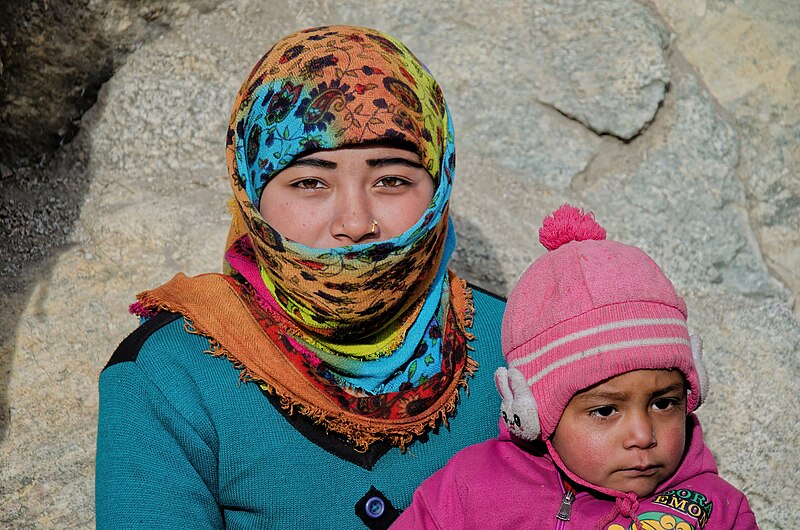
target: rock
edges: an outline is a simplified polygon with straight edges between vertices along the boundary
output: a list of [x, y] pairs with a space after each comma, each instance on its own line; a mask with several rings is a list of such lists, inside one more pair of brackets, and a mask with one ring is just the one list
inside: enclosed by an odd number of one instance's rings
[[[734, 76], [715, 82], [736, 58], [749, 50], [719, 35], [734, 15], [757, 26], [769, 58], [795, 43], [791, 16], [775, 16], [754, 4], [707, 1], [652, 2], [676, 35], [672, 42], [656, 14], [630, 1], [515, 3], [499, 10], [495, 4], [465, 2], [366, 4], [354, 1], [262, 4], [252, 0], [231, 0], [214, 9], [210, 0], [204, 9], [175, 4], [176, 23], [133, 53], [100, 92], [97, 104], [82, 119], [82, 131], [42, 167], [16, 173], [0, 204], [3, 264], [35, 237], [44, 245], [59, 232], [70, 243], [49, 259], [45, 253], [1, 278], [5, 297], [0, 328], [0, 462], [0, 525], [7, 527], [91, 527], [98, 374], [117, 344], [136, 324], [125, 310], [136, 292], [167, 280], [178, 270], [191, 274], [219, 269], [228, 219], [224, 203], [229, 195], [224, 158], [224, 136], [233, 96], [254, 62], [273, 41], [295, 28], [344, 20], [380, 28], [405, 40], [441, 81], [456, 122], [458, 164], [452, 211], [460, 238], [452, 267], [476, 283], [506, 294], [529, 261], [543, 252], [535, 233], [543, 216], [567, 200], [593, 210], [613, 238], [645, 248], [662, 266], [689, 303], [690, 325], [704, 336], [712, 391], [700, 414], [723, 476], [747, 492], [762, 528], [781, 528], [799, 516], [794, 462], [800, 461], [795, 425], [800, 419], [797, 391], [800, 330], [791, 309], [790, 276], [797, 269], [797, 119], [790, 93], [767, 81], [748, 89], [737, 88]], [[102, 24], [127, 32], [149, 17], [154, 25], [169, 15], [139, 3], [136, 11], [117, 11]], [[788, 69], [788, 80], [797, 85], [797, 69]]]
[[[676, 32], [675, 46], [700, 73], [713, 96], [728, 112], [737, 127], [742, 143], [739, 177], [744, 184], [750, 223], [769, 270], [792, 291], [795, 301], [800, 293], [800, 155], [800, 108], [797, 104], [800, 93], [800, 10], [783, 2], [771, 0], [761, 3], [757, 9], [752, 4], [709, 1], [697, 2], [655, 0], [656, 6]], [[800, 304], [794, 303], [795, 314], [800, 316]]]
[[56, 0], [6, 0], [0, 7], [0, 161], [12, 166], [26, 166], [41, 160], [42, 153], [51, 153], [73, 138], [78, 129], [81, 115], [94, 104], [98, 89], [124, 61], [130, 51], [167, 30], [173, 23], [186, 17], [192, 10], [203, 11], [215, 6], [222, 0], [203, 0], [193, 5], [157, 0], [145, 0], [137, 13], [136, 7], [123, 0], [103, 2]]
[[598, 215], [608, 211], [609, 232], [648, 251], [678, 286], [705, 283], [720, 284], [731, 290], [752, 296], [776, 296], [788, 298], [788, 292], [771, 278], [748, 226], [743, 186], [736, 175], [740, 144], [735, 130], [715, 109], [713, 102], [694, 77], [686, 74], [674, 74], [673, 97], [660, 112], [664, 115], [651, 136], [635, 145], [624, 146], [625, 162], [619, 163], [621, 152], [609, 152], [604, 155], [618, 158], [616, 166], [604, 172], [589, 170], [577, 192]]
[[540, 68], [520, 70], [529, 74], [524, 77], [536, 88], [538, 100], [554, 108], [568, 117], [578, 121], [597, 134], [609, 134], [624, 140], [630, 140], [652, 121], [665, 94], [670, 78], [664, 52], [669, 42], [668, 32], [642, 5], [634, 1], [605, 0], [563, 3], [555, 1], [534, 3], [529, 33], [525, 37], [531, 44], [531, 55], [524, 60]]
[[705, 363], [712, 381], [708, 399], [698, 412], [703, 424], [705, 437], [724, 478], [748, 493], [749, 501], [761, 528], [787, 528], [787, 521], [793, 521], [799, 511], [793, 500], [799, 489], [795, 485], [796, 466], [792, 463], [800, 461], [800, 437], [795, 426], [800, 414], [800, 400], [796, 388], [797, 376], [800, 371], [800, 325], [786, 304], [772, 299], [757, 299], [697, 285], [689, 295], [690, 322], [704, 338]]

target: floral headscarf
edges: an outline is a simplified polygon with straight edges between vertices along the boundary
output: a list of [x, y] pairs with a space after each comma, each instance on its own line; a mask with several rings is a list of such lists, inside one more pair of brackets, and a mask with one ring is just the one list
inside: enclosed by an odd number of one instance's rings
[[[447, 213], [455, 162], [452, 123], [439, 85], [415, 56], [399, 41], [371, 29], [342, 26], [330, 26], [302, 31], [283, 38], [260, 60], [246, 80], [234, 105], [228, 136], [228, 166], [237, 206], [229, 242], [232, 249], [243, 231], [254, 248], [262, 279], [272, 299], [305, 333], [304, 342], [336, 370], [344, 382], [372, 392], [384, 391], [389, 373], [399, 369], [437, 317], [441, 320], [448, 304], [446, 263], [456, 241]], [[261, 195], [271, 178], [299, 155], [310, 150], [329, 149], [375, 141], [401, 141], [413, 146], [436, 186], [430, 205], [418, 222], [404, 233], [387, 241], [316, 250], [284, 238], [265, 222], [258, 209]], [[430, 362], [427, 370], [415, 370], [411, 381], [423, 380], [436, 372], [439, 356], [425, 356]], [[382, 362], [361, 363], [391, 356]]]
[[[281, 40], [257, 63], [236, 99], [227, 138], [229, 171], [241, 218], [255, 248], [265, 284], [283, 309], [301, 326], [321, 336], [362, 339], [381, 331], [389, 316], [404, 313], [426, 293], [440, 268], [448, 234], [447, 208], [455, 162], [452, 126], [440, 87], [426, 69], [402, 43], [373, 30], [342, 26], [329, 26], [295, 33]], [[270, 179], [299, 155], [313, 149], [333, 149], [347, 145], [399, 139], [414, 145], [422, 163], [437, 185], [430, 206], [420, 220], [405, 233], [389, 241], [315, 250], [283, 237], [265, 222], [258, 209], [261, 195]]]

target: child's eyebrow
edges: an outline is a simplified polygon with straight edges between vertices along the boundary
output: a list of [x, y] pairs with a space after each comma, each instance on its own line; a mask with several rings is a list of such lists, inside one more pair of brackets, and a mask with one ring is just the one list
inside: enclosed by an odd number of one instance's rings
[[576, 396], [577, 399], [586, 400], [596, 400], [619, 401], [625, 400], [629, 398], [629, 393], [623, 391], [617, 392], [594, 390], [588, 390]]
[[658, 397], [669, 394], [675, 392], [681, 391], [682, 392], [686, 390], [686, 385], [682, 382], [680, 383], [676, 383], [655, 391], [652, 394], [653, 397]]
[[[630, 398], [630, 394], [625, 391], [606, 391], [594, 389], [595, 390], [588, 390], [576, 396], [576, 399], [587, 400], [623, 401]], [[656, 398], [676, 392], [685, 390], [685, 384], [681, 382], [658, 389], [651, 393], [651, 398]]]
[[418, 162], [401, 157], [387, 157], [385, 158], [367, 159], [366, 163], [370, 167], [380, 167], [392, 165], [404, 165], [415, 168], [423, 168], [422, 164], [418, 163]]

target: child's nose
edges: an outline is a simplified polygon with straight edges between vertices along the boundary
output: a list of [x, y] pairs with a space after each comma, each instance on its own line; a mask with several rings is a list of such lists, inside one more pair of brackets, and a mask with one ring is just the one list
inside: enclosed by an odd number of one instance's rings
[[655, 446], [657, 442], [654, 423], [651, 417], [645, 411], [640, 412], [633, 412], [629, 414], [626, 422], [625, 447], [629, 449], [634, 448], [645, 449]]

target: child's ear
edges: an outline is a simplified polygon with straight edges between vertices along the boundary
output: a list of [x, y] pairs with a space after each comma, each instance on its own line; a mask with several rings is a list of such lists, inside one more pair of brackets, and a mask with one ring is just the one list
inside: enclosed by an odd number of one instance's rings
[[519, 438], [530, 441], [534, 441], [540, 436], [540, 430], [537, 406], [533, 395], [523, 374], [516, 368], [499, 367], [495, 373], [495, 382], [502, 399], [501, 410], [501, 416], [511, 434]]
[[702, 358], [703, 354], [703, 341], [701, 336], [697, 334], [690, 335], [690, 343], [696, 371], [697, 371], [700, 389], [700, 395], [698, 401], [698, 407], [704, 402], [708, 394], [709, 380]]

